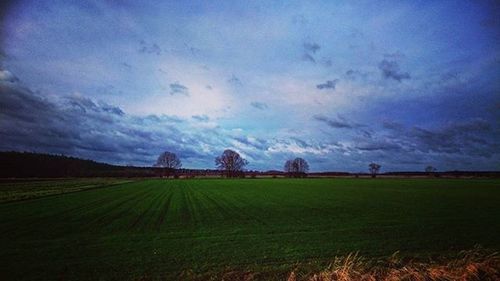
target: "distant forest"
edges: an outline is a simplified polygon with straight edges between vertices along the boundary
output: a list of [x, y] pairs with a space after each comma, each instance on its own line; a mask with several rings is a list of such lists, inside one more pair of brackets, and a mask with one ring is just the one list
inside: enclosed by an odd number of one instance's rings
[[[165, 175], [165, 168], [157, 167], [147, 167], [125, 166], [113, 165], [99, 162], [61, 155], [57, 155], [27, 152], [0, 152], [0, 178], [53, 178], [76, 177], [161, 177]], [[175, 170], [175, 175], [185, 177], [208, 176], [221, 176], [221, 171], [214, 169], [192, 169], [183, 168]], [[261, 172], [253, 171], [246, 171], [245, 174], [250, 175], [260, 174], [265, 175], [270, 173], [275, 174], [284, 174], [280, 171]]]
[[[75, 177], [160, 177], [164, 175], [164, 168], [156, 167], [146, 167], [124, 166], [113, 165], [99, 162], [60, 155], [55, 155], [26, 152], [0, 152], [0, 178], [52, 178]], [[435, 172], [431, 176], [439, 177], [443, 176], [450, 177], [500, 177], [500, 172], [490, 171], [475, 172], [461, 171], [447, 171], [445, 172]], [[182, 168], [175, 171], [176, 177], [219, 176], [223, 175], [220, 170], [212, 169], [188, 169]], [[247, 170], [240, 176], [245, 177], [270, 176], [285, 176], [284, 172], [279, 170], [261, 171], [255, 171]], [[355, 177], [368, 175], [368, 173], [326, 172], [315, 172], [306, 174], [310, 177], [331, 176], [350, 176]], [[425, 172], [386, 172], [379, 175], [386, 176], [424, 176], [429, 175]]]

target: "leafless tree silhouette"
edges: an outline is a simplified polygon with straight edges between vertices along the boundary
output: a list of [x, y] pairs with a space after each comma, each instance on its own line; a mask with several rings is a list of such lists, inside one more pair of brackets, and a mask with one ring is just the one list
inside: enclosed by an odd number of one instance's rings
[[293, 160], [288, 160], [286, 161], [284, 167], [284, 171], [289, 175], [287, 176], [300, 177], [304, 177], [306, 176], [308, 171], [309, 171], [309, 166], [307, 162], [307, 161], [302, 158], [296, 158]]
[[372, 178], [375, 178], [381, 167], [381, 165], [375, 163], [371, 163], [370, 165], [369, 163], [369, 170], [371, 174]]
[[164, 168], [162, 174], [168, 178], [171, 174], [174, 174], [176, 169], [180, 169], [182, 166], [182, 164], [180, 160], [175, 153], [170, 152], [166, 151], [161, 154], [158, 158], [156, 164], [153, 166]]
[[243, 172], [244, 167], [248, 164], [248, 161], [244, 159], [236, 152], [230, 149], [226, 149], [221, 156], [215, 158], [215, 164], [218, 169], [223, 171], [227, 177], [236, 177], [242, 175], [244, 175]]
[[425, 168], [425, 172], [430, 176], [434, 175], [434, 174], [437, 170], [436, 168], [430, 165]]

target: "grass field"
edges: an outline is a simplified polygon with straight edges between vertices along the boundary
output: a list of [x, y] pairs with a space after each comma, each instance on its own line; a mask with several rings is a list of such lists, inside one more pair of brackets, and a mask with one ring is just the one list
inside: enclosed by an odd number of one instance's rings
[[90, 178], [86, 179], [56, 179], [36, 180], [30, 179], [14, 180], [4, 179], [0, 180], [0, 203], [5, 202], [31, 199], [53, 195], [74, 192], [103, 187], [115, 184], [130, 182], [130, 180], [117, 179], [111, 178]]
[[320, 266], [330, 262], [334, 256], [356, 251], [365, 256], [386, 256], [398, 251], [404, 256], [421, 257], [452, 254], [479, 244], [486, 248], [500, 250], [500, 180], [446, 179], [250, 179], [245, 180], [193, 179], [189, 180], [147, 180], [116, 185], [110, 187], [0, 204], [0, 280], [56, 280], [106, 280], [150, 278], [165, 278], [169, 280], [200, 274], [214, 275], [223, 271], [259, 271], [261, 279], [275, 278], [285, 280], [288, 273], [299, 265]]

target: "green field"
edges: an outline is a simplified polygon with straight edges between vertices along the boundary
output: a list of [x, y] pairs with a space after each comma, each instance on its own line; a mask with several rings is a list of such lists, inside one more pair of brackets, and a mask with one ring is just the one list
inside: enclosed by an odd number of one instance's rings
[[5, 202], [31, 199], [53, 195], [68, 193], [103, 187], [121, 183], [130, 182], [130, 180], [117, 179], [111, 178], [89, 178], [87, 179], [57, 179], [35, 180], [26, 179], [18, 180], [14, 180], [4, 179], [0, 180], [0, 203]]
[[105, 280], [151, 278], [177, 279], [182, 272], [183, 279], [190, 274], [213, 274], [224, 271], [260, 271], [262, 279], [285, 277], [288, 272], [299, 264], [325, 264], [335, 256], [357, 251], [366, 256], [384, 256], [399, 251], [403, 255], [413, 256], [446, 255], [479, 244], [486, 248], [500, 250], [500, 180], [448, 179], [257, 179], [235, 180], [213, 179], [145, 180], [84, 191], [0, 204], [0, 280], [57, 280]]

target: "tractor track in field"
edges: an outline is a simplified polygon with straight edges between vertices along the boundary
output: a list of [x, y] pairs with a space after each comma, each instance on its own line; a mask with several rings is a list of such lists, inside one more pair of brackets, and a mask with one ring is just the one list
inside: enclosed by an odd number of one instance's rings
[[182, 190], [182, 201], [181, 206], [184, 208], [181, 208], [181, 217], [182, 221], [186, 223], [190, 223], [192, 218], [192, 211], [190, 210], [191, 208], [188, 196], [186, 189], [190, 188], [184, 186]]
[[[214, 205], [217, 209], [217, 211], [223, 215], [223, 217], [230, 217], [234, 216], [234, 210], [232, 211], [227, 207], [223, 204], [212, 198], [209, 195], [205, 194], [204, 194], [207, 201]], [[240, 218], [243, 218], [239, 214]]]
[[[83, 204], [65, 210], [65, 213], [69, 215], [74, 212], [78, 212], [82, 211], [86, 209], [91, 209], [91, 210], [95, 209], [95, 206], [99, 206], [103, 203], [110, 202], [114, 199], [116, 200], [116, 198], [114, 198], [115, 194], [111, 193], [109, 193], [104, 196], [96, 200], [91, 201], [85, 204]], [[135, 182], [129, 182], [122, 184], [124, 185], [128, 185]], [[73, 192], [71, 193], [66, 193], [68, 194], [72, 194], [77, 192]], [[86, 191], [88, 190], [83, 190], [80, 192]], [[92, 189], [90, 190], [94, 190], [96, 189]]]
[[[103, 206], [107, 205], [106, 203], [112, 202], [114, 191], [117, 191], [117, 189], [112, 190], [102, 188], [103, 191], [106, 191], [106, 195], [96, 200], [78, 201], [76, 205], [73, 200], [66, 201], [66, 195], [71, 196], [75, 195], [75, 193], [79, 193], [83, 195], [85, 190], [63, 194], [59, 194], [59, 197], [53, 196], [48, 196], [34, 199], [34, 200], [25, 201], [31, 204], [37, 204], [34, 202], [45, 202], [45, 200], [64, 200], [62, 204], [58, 207], [63, 209], [63, 212], [59, 211], [55, 214], [55, 209], [47, 209], [44, 215], [49, 216], [58, 216], [60, 220], [68, 222], [75, 221], [82, 221], [80, 214], [87, 214], [91, 211], [95, 211], [99, 206]], [[39, 214], [34, 214], [26, 218], [25, 224], [35, 225], [39, 225]], [[132, 183], [130, 181], [129, 183], [125, 183], [125, 185]], [[98, 189], [92, 189], [94, 191]]]
[[[245, 201], [242, 199], [231, 198], [234, 200], [242, 204], [236, 204], [227, 199], [223, 197], [224, 200], [217, 201], [209, 195], [205, 193], [205, 197], [222, 212], [225, 216], [230, 217], [235, 217], [235, 210], [241, 209], [242, 206], [248, 205], [249, 202]], [[262, 225], [267, 225], [268, 223], [257, 215], [250, 214], [248, 211], [243, 214], [237, 211], [238, 220], [247, 221], [250, 219], [257, 222]]]
[[[138, 205], [143, 200], [149, 197], [153, 190], [148, 188], [147, 192], [142, 193], [141, 195], [122, 202], [121, 204], [115, 205], [115, 208], [120, 209], [120, 207], [125, 206], [127, 203], [132, 202], [128, 208], [121, 208], [121, 211], [120, 211], [113, 215], [108, 218], [106, 218], [106, 216], [101, 217], [101, 221], [95, 222], [101, 225], [109, 225], [113, 223], [115, 221], [125, 216], [133, 207]], [[134, 199], [133, 203], [132, 199]]]
[[114, 200], [105, 201], [106, 204], [104, 204], [96, 209], [94, 207], [94, 212], [96, 213], [97, 217], [89, 222], [89, 227], [96, 225], [101, 225], [103, 220], [113, 211], [137, 198], [138, 194], [145, 195], [150, 191], [148, 189], [138, 190], [120, 198], [114, 198]]
[[156, 230], [159, 231], [164, 222], [166, 216], [170, 207], [172, 196], [173, 196], [172, 193], [170, 193], [168, 194], [162, 209], [161, 210], [160, 215], [157, 220], [156, 225]]
[[[119, 185], [123, 185], [135, 182], [133, 181], [125, 181], [123, 182], [109, 183], [93, 185], [85, 184], [79, 184], [75, 185], [73, 190], [66, 190], [63, 192], [56, 192], [34, 197], [24, 198], [20, 198], [12, 200], [8, 200], [0, 202], [2, 204], [6, 204], [27, 201], [32, 201], [47, 198], [67, 195], [72, 194], [101, 189], [107, 188]], [[86, 186], [93, 186], [88, 188], [83, 188]], [[60, 190], [58, 189], [51, 189], [51, 191], [56, 190]]]
[[[116, 194], [108, 194], [104, 200], [105, 201], [100, 200], [103, 204], [92, 209], [92, 211], [88, 214], [95, 214], [93, 219], [86, 223], [87, 227], [92, 230], [95, 229], [100, 229], [104, 226], [109, 226], [114, 221], [119, 218], [127, 212], [134, 206], [142, 200], [147, 199], [154, 191], [151, 187], [152, 183], [148, 183], [144, 186], [138, 187], [129, 187], [130, 191], [124, 196], [116, 197]], [[112, 220], [110, 220], [110, 214], [117, 213], [114, 211], [119, 211], [119, 214], [111, 215]], [[124, 208], [130, 203], [132, 204], [126, 208]], [[80, 213], [84, 210], [83, 209], [79, 209]]]
[[[145, 214], [151, 209], [149, 208], [146, 209], [140, 213], [138, 217], [136, 217], [136, 218], [133, 222], [129, 227], [129, 230], [131, 230], [135, 229], [138, 224], [142, 221], [145, 216]], [[153, 202], [153, 201], [154, 200], [150, 201]], [[152, 203], [151, 204], [152, 206]]]
[[145, 220], [148, 216], [147, 216], [150, 212], [152, 216], [153, 214], [154, 216], [156, 208], [153, 208], [157, 205], [161, 205], [161, 201], [162, 202], [164, 197], [168, 196], [171, 187], [154, 187], [153, 185], [152, 189], [159, 188], [163, 188], [165, 189], [161, 191], [163, 192], [158, 192], [157, 196], [156, 196], [150, 200], [149, 204], [143, 208], [143, 210], [140, 214], [133, 222], [129, 227], [129, 230], [133, 230], [138, 228], [139, 224]]

